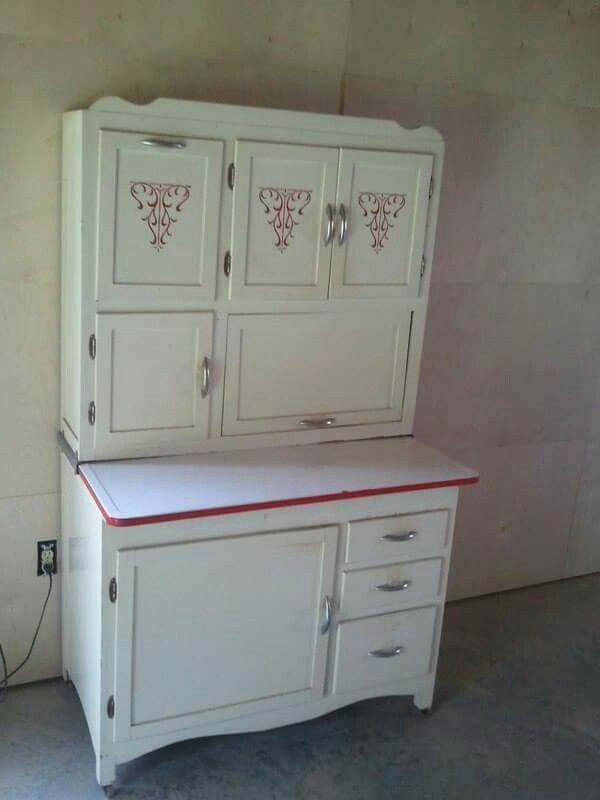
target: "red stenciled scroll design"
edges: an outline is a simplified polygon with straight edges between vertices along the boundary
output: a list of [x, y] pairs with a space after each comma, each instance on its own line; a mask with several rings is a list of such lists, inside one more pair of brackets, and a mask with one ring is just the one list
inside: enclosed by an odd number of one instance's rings
[[272, 228], [275, 234], [275, 247], [280, 253], [284, 253], [294, 235], [294, 230], [300, 223], [300, 218], [311, 200], [312, 196], [312, 190], [302, 189], [291, 189], [284, 187], [261, 187], [258, 196], [267, 217], [267, 222]]
[[164, 248], [173, 234], [173, 227], [177, 221], [177, 216], [191, 194], [191, 185], [157, 183], [146, 181], [130, 181], [130, 193], [137, 205], [138, 210], [147, 212], [142, 221], [146, 223], [151, 234], [150, 244], [157, 252]]
[[371, 246], [375, 253], [379, 254], [388, 238], [390, 229], [394, 227], [393, 222], [405, 206], [406, 202], [406, 194], [373, 192], [360, 192], [358, 196], [358, 202], [364, 217], [368, 220], [365, 224], [371, 235], [372, 239]]

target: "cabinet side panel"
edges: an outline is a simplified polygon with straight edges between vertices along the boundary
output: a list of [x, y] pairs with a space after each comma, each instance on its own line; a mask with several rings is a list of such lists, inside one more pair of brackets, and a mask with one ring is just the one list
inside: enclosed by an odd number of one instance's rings
[[62, 193], [61, 208], [62, 220], [61, 243], [61, 415], [60, 426], [72, 447], [77, 450], [80, 436], [80, 373], [81, 351], [81, 272], [82, 230], [82, 112], [68, 112], [63, 117], [62, 174]]
[[80, 478], [74, 472], [66, 457], [61, 455], [62, 520], [62, 545], [64, 558], [63, 641], [65, 665], [71, 679], [75, 685], [84, 710], [94, 748], [98, 753], [100, 737], [100, 676], [101, 654], [101, 560], [102, 520], [98, 510]]

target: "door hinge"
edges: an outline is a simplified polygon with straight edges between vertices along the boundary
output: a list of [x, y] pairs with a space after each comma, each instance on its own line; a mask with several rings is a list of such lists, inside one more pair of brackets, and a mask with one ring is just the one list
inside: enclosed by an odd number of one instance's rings
[[115, 577], [112, 577], [109, 583], [109, 599], [111, 603], [115, 603], [117, 598], [117, 581]]
[[115, 705], [114, 696], [112, 695], [108, 698], [106, 710], [107, 710], [107, 715], [109, 719], [113, 719], [115, 712]]
[[96, 410], [95, 401], [90, 401], [88, 408], [88, 421], [90, 425], [94, 425], [96, 417]]
[[227, 180], [229, 188], [232, 189], [234, 188], [235, 180], [235, 166], [233, 162], [231, 162], [228, 167]]
[[424, 254], [422, 257], [420, 274], [420, 278], [422, 279], [424, 275], [426, 267], [426, 259]]
[[93, 360], [96, 358], [96, 337], [94, 333], [92, 333], [89, 338], [88, 343], [88, 349], [90, 358]]
[[429, 192], [429, 196], [430, 200], [433, 194], [433, 189], [434, 183], [433, 174], [430, 179]]
[[224, 273], [227, 277], [230, 275], [231, 269], [231, 255], [230, 251], [227, 251], [225, 255], [224, 262]]

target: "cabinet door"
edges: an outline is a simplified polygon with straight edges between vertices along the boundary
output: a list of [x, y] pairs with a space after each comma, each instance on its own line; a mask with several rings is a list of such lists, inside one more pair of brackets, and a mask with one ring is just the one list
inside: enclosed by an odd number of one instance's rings
[[214, 297], [221, 195], [223, 147], [221, 142], [189, 138], [173, 139], [145, 134], [102, 131], [100, 141], [97, 286], [99, 301], [126, 300], [137, 304], [152, 300], [184, 303]]
[[390, 311], [339, 313], [299, 313], [264, 315], [234, 315], [229, 318], [223, 434], [235, 434], [298, 430], [401, 420], [411, 317], [410, 309]]
[[325, 597], [332, 594], [338, 528], [327, 527], [120, 551], [117, 558], [118, 595], [116, 637], [116, 736], [119, 741], [146, 736], [212, 721], [303, 702], [323, 696], [329, 632], [322, 633]]
[[230, 289], [232, 297], [266, 299], [312, 299], [327, 297], [330, 271], [331, 245], [323, 243], [329, 213], [334, 214], [338, 158], [338, 149], [248, 142], [238, 142], [236, 146], [234, 205], [232, 235], [232, 265]]
[[336, 297], [416, 297], [419, 292], [433, 158], [429, 155], [353, 150], [342, 149], [341, 153], [338, 195], [338, 215], [346, 211], [347, 226], [345, 232], [340, 215], [333, 257], [331, 296]]
[[105, 314], [97, 316], [96, 397], [95, 444], [98, 454], [133, 454], [136, 448], [167, 446], [193, 442], [207, 437], [209, 420], [210, 382], [213, 330], [213, 313], [137, 314]]

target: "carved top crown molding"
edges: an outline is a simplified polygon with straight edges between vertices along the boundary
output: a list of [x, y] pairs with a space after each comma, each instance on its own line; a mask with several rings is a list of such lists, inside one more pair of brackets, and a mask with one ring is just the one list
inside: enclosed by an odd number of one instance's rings
[[119, 114], [130, 114], [163, 117], [192, 119], [200, 121], [231, 124], [252, 125], [263, 127], [296, 127], [312, 130], [397, 138], [399, 134], [404, 134], [417, 141], [442, 143], [443, 139], [440, 133], [432, 127], [424, 126], [412, 129], [403, 127], [396, 122], [391, 120], [366, 118], [307, 112], [264, 108], [164, 98], [158, 98], [146, 104], [133, 103], [117, 97], [110, 96], [101, 98], [91, 105], [89, 110], [93, 112]]

